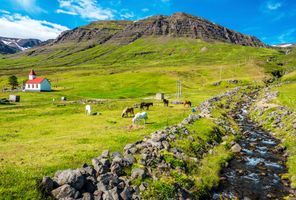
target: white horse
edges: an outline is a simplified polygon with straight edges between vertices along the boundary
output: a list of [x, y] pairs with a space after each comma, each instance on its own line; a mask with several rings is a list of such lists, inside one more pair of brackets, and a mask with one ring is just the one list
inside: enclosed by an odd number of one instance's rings
[[91, 113], [91, 106], [90, 105], [86, 105], [85, 107], [85, 111], [86, 115], [90, 115]]
[[132, 120], [133, 124], [134, 124], [138, 122], [142, 119], [144, 119], [144, 124], [146, 124], [146, 120], [148, 119], [148, 116], [146, 112], [141, 112], [143, 113], [137, 113], [133, 119]]

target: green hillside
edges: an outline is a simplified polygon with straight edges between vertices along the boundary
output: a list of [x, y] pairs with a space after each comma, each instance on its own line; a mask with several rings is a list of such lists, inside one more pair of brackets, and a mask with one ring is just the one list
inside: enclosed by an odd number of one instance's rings
[[[15, 74], [22, 78], [26, 78], [27, 73], [29, 69], [34, 68], [40, 74], [48, 76], [57, 73], [59, 74], [70, 71], [74, 73], [78, 76], [79, 70], [83, 70], [84, 78], [87, 70], [92, 74], [95, 69], [97, 75], [127, 72], [134, 73], [138, 70], [162, 72], [172, 71], [177, 78], [182, 78], [190, 75], [186, 74], [189, 70], [191, 75], [202, 77], [208, 81], [212, 81], [217, 78], [217, 68], [222, 67], [223, 79], [240, 78], [250, 79], [263, 76], [262, 71], [272, 71], [279, 68], [285, 70], [293, 64], [292, 56], [286, 57], [283, 52], [273, 49], [247, 47], [236, 45], [221, 43], [207, 43], [202, 41], [187, 38], [153, 37], [140, 39], [128, 45], [105, 44], [92, 46], [87, 48], [87, 43], [83, 42], [76, 45], [72, 43], [64, 43], [46, 47], [36, 55], [31, 54], [41, 49], [33, 49], [24, 53], [3, 57], [0, 60], [0, 70], [2, 84], [7, 75]], [[284, 59], [285, 63], [279, 65]], [[207, 83], [203, 79], [202, 83]]]
[[[7, 79], [9, 75], [16, 75], [21, 82], [27, 79], [27, 75], [30, 69], [34, 68], [38, 75], [48, 77], [51, 81], [54, 91], [50, 93], [21, 93], [21, 103], [9, 105], [0, 105], [0, 175], [0, 199], [35, 199], [39, 194], [36, 189], [36, 180], [45, 175], [50, 175], [58, 169], [73, 168], [79, 167], [83, 163], [100, 154], [102, 150], [107, 149], [119, 151], [128, 143], [136, 141], [156, 130], [165, 126], [179, 123], [186, 116], [190, 113], [190, 109], [177, 105], [167, 109], [160, 103], [152, 99], [155, 93], [161, 91], [171, 100], [175, 100], [176, 80], [183, 80], [183, 96], [181, 100], [188, 99], [196, 105], [209, 98], [239, 85], [246, 85], [256, 81], [259, 85], [263, 79], [270, 76], [270, 72], [279, 70], [289, 72], [294, 71], [295, 57], [295, 49], [288, 56], [281, 50], [269, 48], [256, 48], [215, 42], [209, 43], [203, 41], [186, 38], [153, 37], [139, 39], [127, 45], [109, 44], [95, 45], [91, 42], [65, 43], [29, 50], [23, 53], [7, 56], [0, 56], [0, 88], [7, 87]], [[130, 119], [121, 119], [120, 115], [123, 108], [133, 105], [142, 101], [152, 101], [156, 104], [149, 112], [149, 119], [151, 123], [138, 130], [129, 130]], [[94, 110], [103, 114], [99, 116], [89, 117], [84, 116], [84, 105], [78, 102], [87, 99], [106, 99], [102, 104], [94, 105]], [[66, 96], [71, 101], [67, 103], [58, 101], [62, 96]], [[227, 80], [241, 80], [240, 84], [230, 84]], [[0, 98], [7, 98], [10, 93], [0, 93]], [[286, 75], [286, 79], [295, 80], [294, 75]], [[216, 87], [213, 83], [222, 80], [221, 84]]]

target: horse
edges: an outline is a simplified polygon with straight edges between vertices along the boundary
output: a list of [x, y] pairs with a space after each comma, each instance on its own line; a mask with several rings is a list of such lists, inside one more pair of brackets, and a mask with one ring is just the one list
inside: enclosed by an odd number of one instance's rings
[[134, 116], [134, 108], [128, 107], [126, 107], [123, 111], [121, 116], [124, 117], [128, 117], [129, 114], [133, 114], [131, 115]]
[[164, 106], [168, 107], [169, 105], [169, 100], [165, 99], [163, 99]]
[[140, 105], [140, 109], [143, 110], [145, 106], [147, 111], [148, 109], [149, 111], [149, 107], [154, 105], [152, 104], [154, 103], [148, 103], [142, 102]]
[[192, 105], [191, 101], [187, 101], [187, 100], [183, 103], [185, 108], [186, 105], [188, 105], [188, 107], [191, 107]]
[[137, 113], [132, 120], [132, 123], [135, 124], [135, 123], [141, 121], [139, 120], [144, 119], [144, 124], [146, 124], [146, 120], [148, 119], [148, 116], [146, 112], [140, 112], [142, 113]]
[[86, 115], [91, 115], [91, 106], [90, 105], [86, 105], [85, 107], [85, 111]]

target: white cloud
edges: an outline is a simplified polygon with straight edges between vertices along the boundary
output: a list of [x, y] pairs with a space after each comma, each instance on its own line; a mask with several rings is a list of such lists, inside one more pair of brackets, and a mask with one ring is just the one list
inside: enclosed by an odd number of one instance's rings
[[62, 31], [68, 30], [68, 28], [64, 26], [46, 21], [44, 20], [36, 20], [29, 17], [18, 14], [14, 14], [12, 15], [4, 15], [0, 16], [0, 25], [1, 23], [0, 35], [5, 37], [28, 38], [34, 38], [42, 40], [53, 39], [57, 37]]
[[144, 8], [143, 7], [142, 12], [148, 12], [151, 11], [147, 8]]
[[36, 0], [15, 0], [15, 4], [19, 6], [23, 9], [28, 12], [38, 13], [39, 12], [47, 12], [41, 8], [36, 4]]
[[105, 20], [110, 19], [114, 17], [114, 11], [110, 9], [106, 9], [99, 6], [96, 0], [58, 0], [60, 9], [59, 8], [56, 12], [67, 14], [76, 15], [78, 15], [85, 19], [90, 20]]
[[77, 13], [69, 11], [66, 11], [61, 9], [57, 9], [56, 12], [56, 13], [61, 14], [75, 15], [79, 15]]
[[275, 10], [279, 9], [282, 5], [281, 3], [277, 2], [268, 2], [267, 4], [267, 8], [270, 10]]

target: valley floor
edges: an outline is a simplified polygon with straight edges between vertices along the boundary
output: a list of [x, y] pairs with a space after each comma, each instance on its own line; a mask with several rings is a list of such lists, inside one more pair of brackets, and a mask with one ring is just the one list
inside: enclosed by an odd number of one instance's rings
[[[0, 105], [1, 114], [0, 119], [1, 125], [0, 130], [2, 134], [0, 136], [0, 166], [1, 170], [0, 185], [0, 199], [36, 199], [40, 194], [36, 188], [36, 181], [45, 175], [50, 175], [59, 169], [76, 168], [87, 162], [92, 158], [98, 156], [102, 150], [107, 149], [114, 151], [121, 151], [126, 144], [134, 142], [140, 139], [154, 131], [169, 125], [177, 124], [191, 113], [191, 110], [180, 105], [173, 105], [168, 108], [164, 107], [162, 103], [156, 101], [150, 98], [142, 99], [138, 98], [128, 99], [110, 99], [99, 104], [93, 105], [94, 112], [99, 112], [103, 115], [91, 116], [84, 115], [84, 104], [79, 102], [79, 98], [75, 97], [71, 101], [71, 96], [68, 97], [69, 101], [63, 102], [58, 100], [64, 94], [60, 91], [56, 91], [52, 93], [20, 93], [21, 97], [21, 102], [10, 105]], [[148, 111], [149, 117], [148, 124], [143, 128], [130, 130], [131, 118], [121, 118], [121, 112], [124, 107], [133, 105], [142, 101], [154, 101], [154, 106]], [[287, 105], [293, 108], [294, 103], [289, 100], [287, 104], [287, 99], [293, 99], [294, 92], [288, 92], [295, 86], [295, 82], [290, 84], [286, 84], [274, 89], [280, 92], [278, 97], [275, 101], [283, 105]], [[196, 105], [228, 88], [216, 88], [205, 88], [199, 91], [198, 95], [193, 95], [189, 97]], [[1, 93], [0, 98], [7, 97], [8, 93]], [[173, 98], [173, 93], [169, 96]], [[56, 101], [51, 101], [54, 97]]]
[[[0, 109], [1, 113], [0, 118], [0, 166], [1, 170], [0, 185], [0, 199], [19, 199], [23, 197], [30, 199], [36, 198], [39, 194], [36, 189], [36, 180], [45, 175], [49, 175], [58, 169], [73, 168], [77, 167], [100, 154], [105, 149], [116, 151], [120, 150], [128, 143], [134, 142], [140, 139], [154, 131], [168, 125], [177, 124], [191, 112], [191, 110], [180, 105], [173, 105], [169, 108], [164, 107], [163, 104], [152, 99], [142, 99], [138, 98], [119, 100], [121, 99], [110, 99], [103, 103], [93, 105], [93, 112], [98, 112], [102, 115], [92, 116], [86, 116], [84, 112], [85, 105], [79, 102], [79, 98], [75, 97], [67, 96], [69, 101], [63, 102], [58, 101], [63, 94], [62, 90], [49, 93], [19, 93], [21, 96], [21, 102], [10, 105], [0, 105]], [[124, 108], [136, 104], [142, 101], [153, 101], [154, 105], [148, 112], [149, 118], [148, 123], [145, 127], [138, 129], [130, 130], [131, 118], [121, 118], [121, 113]], [[195, 106], [213, 95], [221, 92], [221, 88], [217, 89], [211, 89], [200, 90], [196, 96], [190, 98]], [[6, 98], [10, 93], [1, 93], [0, 98]], [[171, 97], [173, 100], [173, 93]]]

